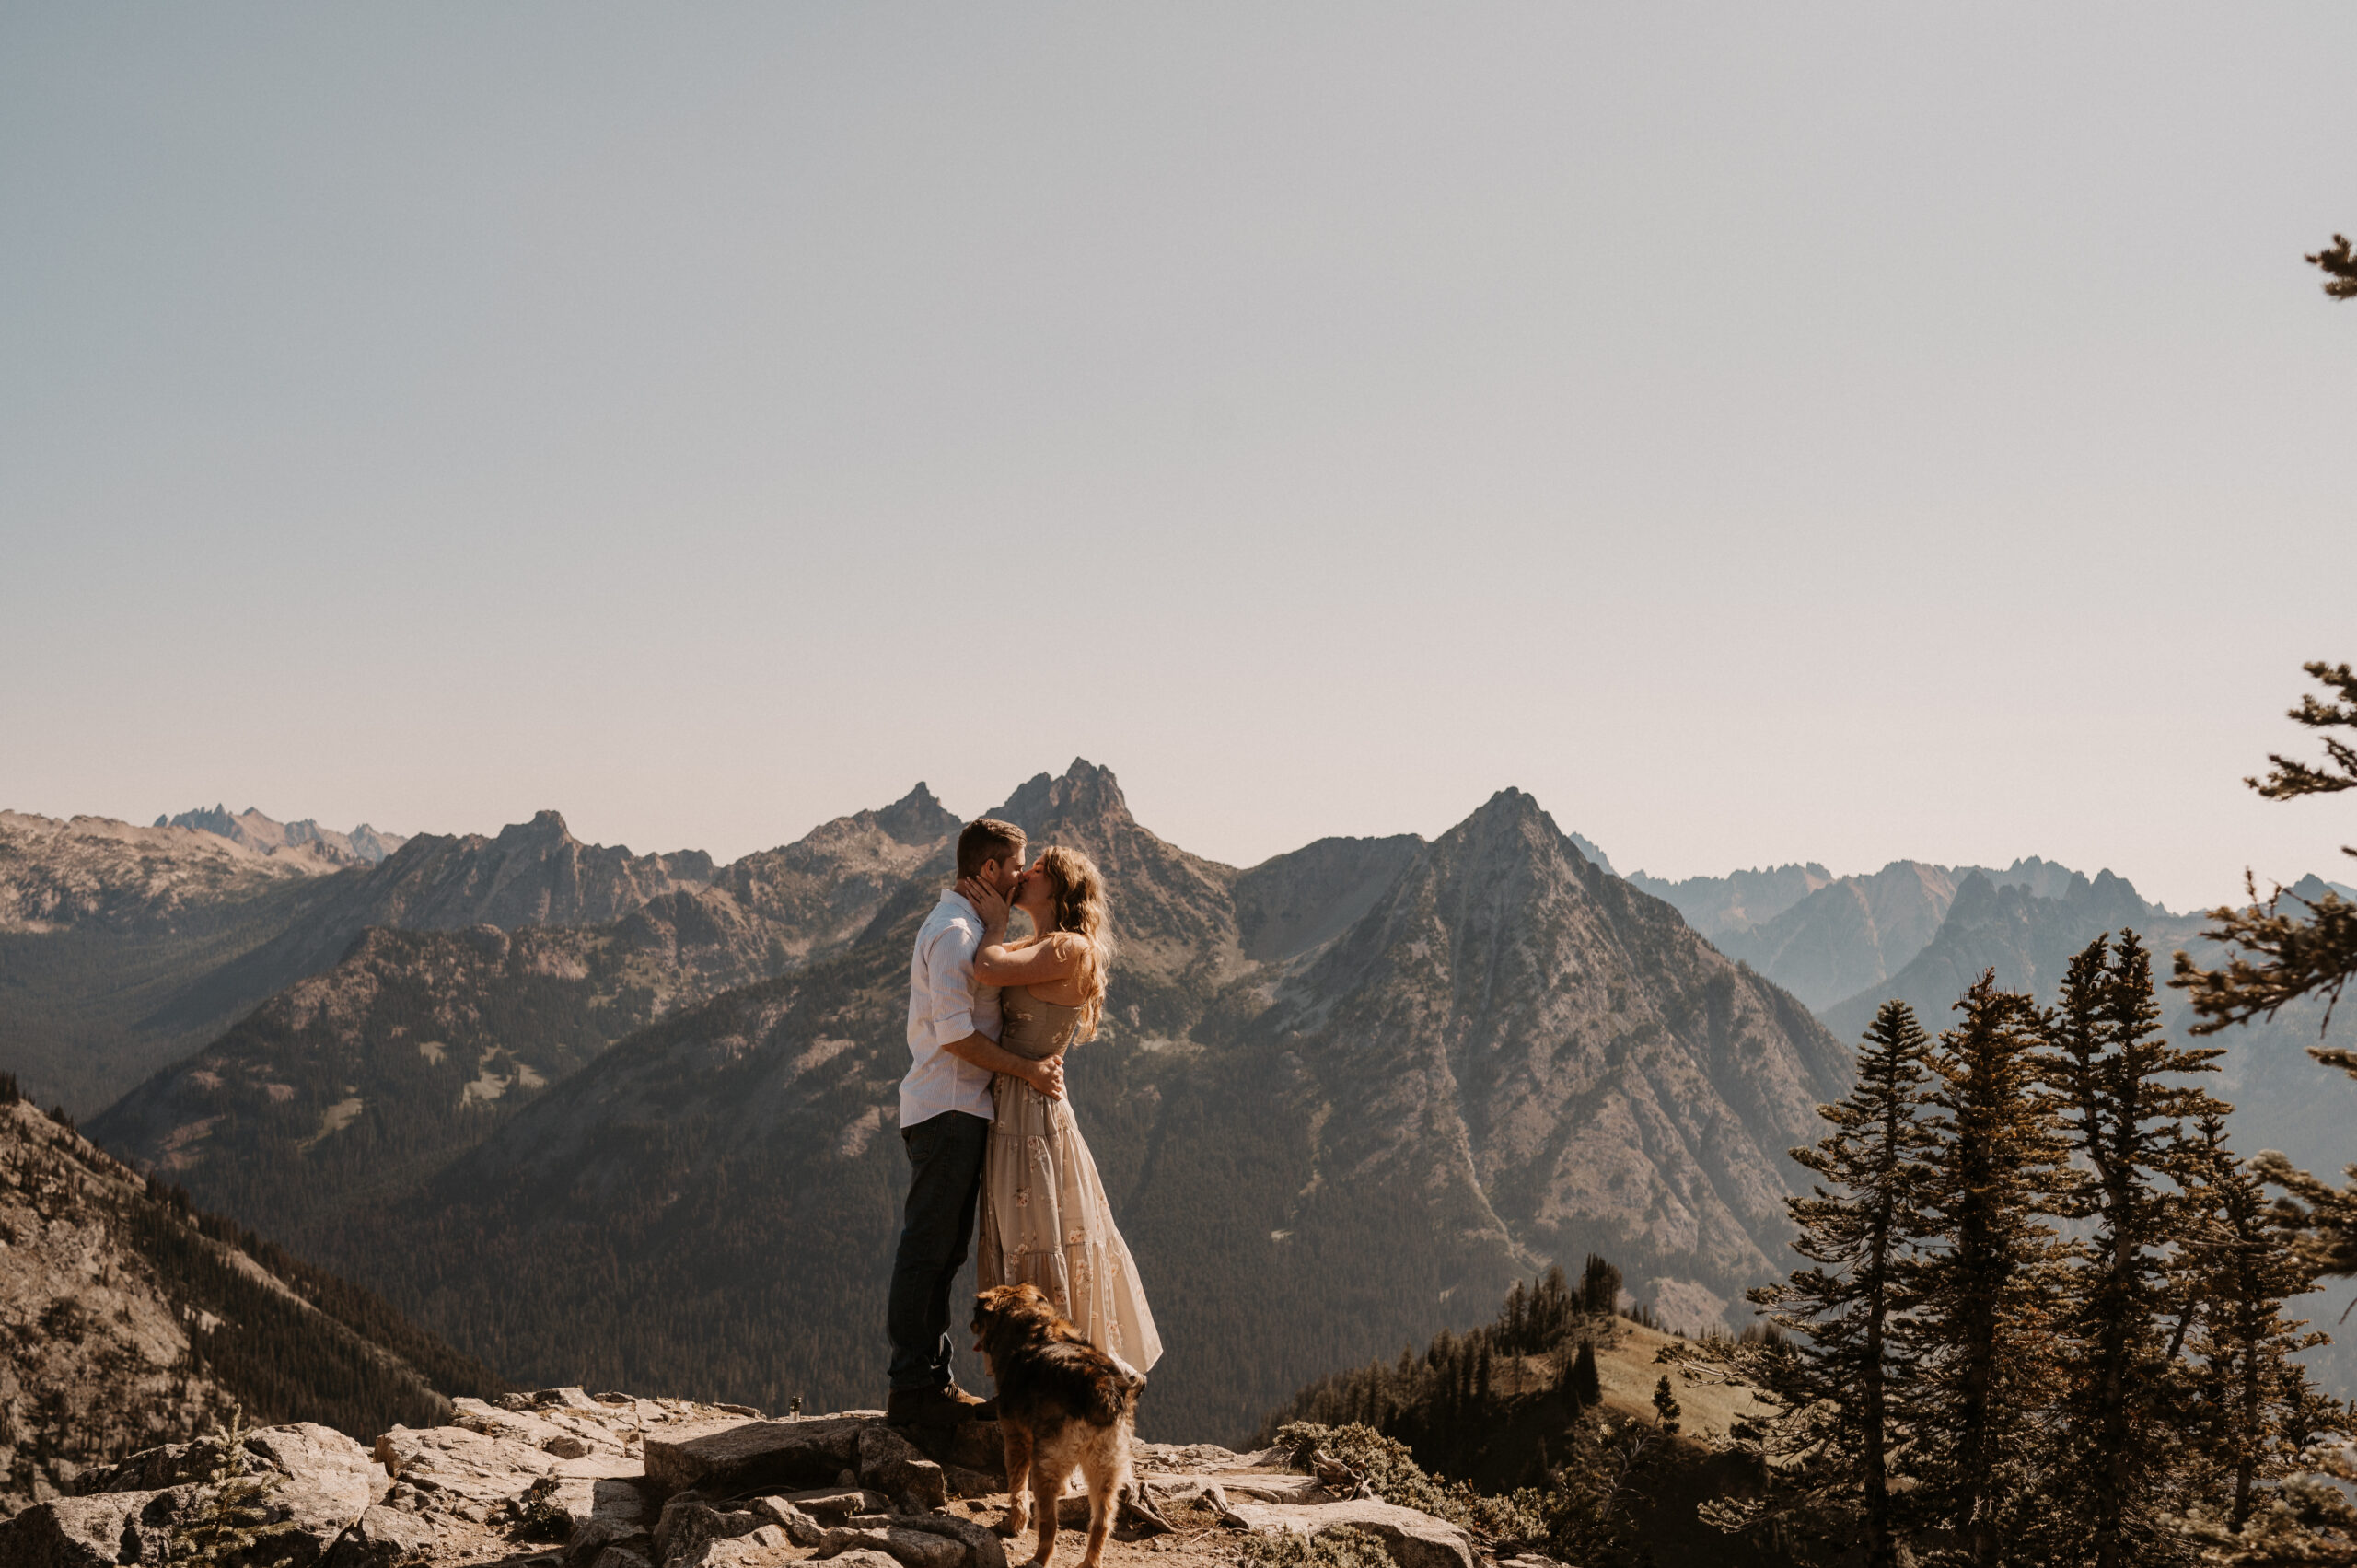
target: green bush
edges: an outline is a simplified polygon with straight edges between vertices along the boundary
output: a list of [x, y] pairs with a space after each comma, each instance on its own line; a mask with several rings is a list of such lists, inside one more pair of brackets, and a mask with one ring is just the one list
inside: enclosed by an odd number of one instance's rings
[[1296, 1422], [1280, 1429], [1277, 1444], [1290, 1452], [1297, 1468], [1312, 1469], [1312, 1456], [1321, 1452], [1364, 1479], [1372, 1493], [1386, 1502], [1414, 1509], [1497, 1539], [1547, 1540], [1554, 1534], [1550, 1494], [1529, 1487], [1497, 1496], [1481, 1494], [1463, 1481], [1441, 1481], [1420, 1468], [1405, 1446], [1363, 1423], [1329, 1426]]
[[1392, 1561], [1381, 1541], [1369, 1533], [1351, 1527], [1340, 1527], [1315, 1537], [1284, 1532], [1253, 1535], [1246, 1541], [1241, 1559], [1243, 1568], [1392, 1568]]

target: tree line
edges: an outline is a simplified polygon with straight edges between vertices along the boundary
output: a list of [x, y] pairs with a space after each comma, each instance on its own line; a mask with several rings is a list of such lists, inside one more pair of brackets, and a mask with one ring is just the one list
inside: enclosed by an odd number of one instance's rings
[[1873, 1568], [1902, 1562], [2123, 1565], [2197, 1561], [2202, 1529], [2235, 1537], [2317, 1441], [2350, 1430], [2350, 1410], [2309, 1385], [2294, 1353], [2325, 1340], [2282, 1312], [2316, 1277], [2267, 1200], [2259, 1175], [2226, 1145], [2225, 1104], [2197, 1086], [2222, 1051], [2175, 1046], [2161, 1036], [2148, 952], [2128, 934], [2099, 938], [2073, 958], [2051, 1009], [1984, 976], [1957, 1005], [1958, 1023], [1933, 1040], [1904, 1003], [1886, 1004], [1864, 1037], [1852, 1092], [1819, 1112], [1832, 1130], [1795, 1157], [1819, 1179], [1789, 1204], [1807, 1265], [1751, 1295], [1794, 1339], [1761, 1380], [1782, 1410], [1765, 1437], [1771, 1483], [1761, 1496], [1714, 1510], [1726, 1527], [1770, 1533], [1793, 1553], [1829, 1558], [1854, 1545]]

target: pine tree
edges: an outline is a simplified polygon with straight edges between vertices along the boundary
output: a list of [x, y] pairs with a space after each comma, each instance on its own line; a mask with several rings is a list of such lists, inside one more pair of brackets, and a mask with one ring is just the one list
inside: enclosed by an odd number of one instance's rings
[[1567, 1379], [1569, 1390], [1576, 1405], [1584, 1409], [1601, 1404], [1602, 1391], [1593, 1341], [1582, 1339]]
[[1569, 1330], [1573, 1314], [1573, 1305], [1568, 1285], [1560, 1265], [1550, 1267], [1541, 1278], [1534, 1294], [1530, 1312], [1534, 1353], [1542, 1353], [1552, 1350]]
[[2172, 1245], [2181, 1230], [2181, 1192], [2200, 1181], [2204, 1156], [2188, 1139], [2185, 1121], [2227, 1109], [2202, 1090], [2167, 1080], [2213, 1070], [2219, 1049], [2177, 1049], [2161, 1037], [2147, 951], [2131, 931], [2116, 945], [2100, 936], [2071, 960], [2050, 1027], [2055, 1050], [2049, 1071], [2065, 1143], [2087, 1178], [2063, 1197], [2069, 1217], [2093, 1222], [2094, 1235], [2070, 1272], [2059, 1347], [2071, 1376], [2061, 1401], [2065, 1535], [2077, 1538], [2066, 1549], [2102, 1568], [2164, 1562], [2174, 1552], [2161, 1523], [2174, 1481], [2166, 1316], [2186, 1293]]
[[2345, 1415], [2323, 1410], [2293, 1353], [2328, 1341], [2325, 1333], [2300, 1334], [2303, 1324], [2281, 1316], [2288, 1300], [2313, 1287], [2313, 1274], [2277, 1226], [2258, 1176], [2225, 1147], [2223, 1112], [2210, 1111], [2200, 1121], [2200, 1183], [2188, 1202], [2189, 1248], [2196, 1260], [2196, 1329], [2189, 1347], [2201, 1366], [2200, 1420], [2192, 1434], [2200, 1458], [2212, 1469], [2223, 1493], [2227, 1527], [2239, 1533], [2252, 1515], [2258, 1483], [2287, 1472], [2320, 1426], [2338, 1428]]
[[1794, 1272], [1788, 1282], [1749, 1292], [1753, 1301], [1774, 1309], [1772, 1322], [1800, 1336], [1794, 1353], [1771, 1363], [1770, 1391], [1783, 1409], [1775, 1441], [1788, 1456], [1807, 1459], [1817, 1490], [1854, 1503], [1862, 1511], [1868, 1565], [1885, 1568], [1898, 1561], [1888, 1488], [1888, 1456], [1893, 1441], [1892, 1385], [1907, 1372], [1899, 1318], [1908, 1304], [1903, 1271], [1910, 1250], [1923, 1232], [1931, 1138], [1919, 1118], [1928, 1092], [1927, 1038], [1907, 1004], [1887, 1001], [1863, 1036], [1852, 1092], [1817, 1113], [1835, 1129], [1813, 1147], [1793, 1150], [1793, 1157], [1825, 1183], [1786, 1203], [1799, 1232], [1793, 1247], [1817, 1266]]
[[1617, 1311], [1622, 1279], [1620, 1271], [1599, 1255], [1591, 1253], [1587, 1256], [1584, 1269], [1580, 1293], [1581, 1311], [1592, 1316], [1605, 1316]]
[[1653, 1398], [1653, 1403], [1660, 1430], [1664, 1435], [1676, 1435], [1679, 1430], [1681, 1411], [1666, 1374], [1659, 1378]]
[[2305, 255], [2303, 259], [2327, 274], [2322, 288], [2328, 296], [2336, 299], [2357, 297], [2357, 254], [2352, 254], [2351, 242], [2344, 236], [2335, 233], [2332, 243], [2317, 253]]
[[2027, 996], [1997, 990], [1992, 972], [1984, 974], [1957, 1005], [1964, 1021], [1942, 1035], [1933, 1055], [1932, 1179], [1927, 1187], [1927, 1229], [1945, 1246], [1910, 1265], [1908, 1288], [1916, 1305], [1917, 1388], [1909, 1400], [1916, 1447], [1909, 1467], [1921, 1483], [1915, 1496], [1952, 1533], [1972, 1568], [2036, 1558], [2040, 1421], [2055, 1380], [2052, 1337], [2063, 1249], [2045, 1219], [2072, 1186], [2051, 1095], [2044, 1086], [2043, 1019]]

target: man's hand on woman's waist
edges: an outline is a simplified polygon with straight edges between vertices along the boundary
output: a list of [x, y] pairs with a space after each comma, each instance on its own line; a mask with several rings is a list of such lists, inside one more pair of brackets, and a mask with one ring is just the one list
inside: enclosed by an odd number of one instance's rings
[[943, 1051], [993, 1073], [1019, 1078], [1051, 1098], [1062, 1098], [1064, 1093], [1063, 1072], [1061, 1057], [1038, 1062], [1008, 1051], [986, 1036], [977, 1032], [942, 1045]]

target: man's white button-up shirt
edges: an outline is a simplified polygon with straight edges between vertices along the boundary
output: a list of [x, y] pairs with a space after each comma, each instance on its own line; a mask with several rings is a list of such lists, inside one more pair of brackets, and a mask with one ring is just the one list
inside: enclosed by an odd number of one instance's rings
[[946, 1111], [961, 1111], [986, 1119], [993, 1117], [992, 1072], [946, 1052], [941, 1047], [978, 1032], [995, 1041], [1002, 1031], [999, 987], [974, 985], [973, 962], [981, 942], [983, 923], [970, 901], [954, 891], [945, 892], [918, 932], [912, 955], [908, 1036], [913, 1063], [900, 1087], [900, 1125], [903, 1130]]

